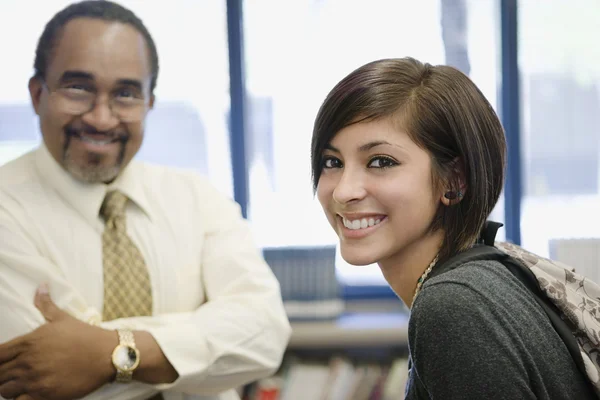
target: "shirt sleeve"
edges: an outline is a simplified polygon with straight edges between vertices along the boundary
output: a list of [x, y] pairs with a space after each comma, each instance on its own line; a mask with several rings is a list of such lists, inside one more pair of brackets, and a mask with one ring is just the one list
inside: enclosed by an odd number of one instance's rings
[[[248, 223], [241, 216], [238, 205], [222, 195], [209, 185], [203, 185], [199, 198], [207, 214], [202, 217], [207, 224], [202, 261], [202, 277], [208, 301], [191, 314], [176, 318], [179, 323], [150, 324], [136, 324], [152, 334], [171, 363], [179, 374], [178, 380], [172, 384], [160, 387], [192, 394], [209, 395], [223, 391], [271, 374], [276, 371], [279, 366], [291, 334], [291, 329], [282, 302], [279, 284], [254, 243]], [[110, 323], [104, 326], [114, 326]]]
[[488, 300], [472, 289], [460, 283], [444, 283], [425, 287], [416, 300], [409, 324], [409, 347], [413, 363], [411, 377], [414, 381], [412, 390], [425, 390], [428, 398], [454, 400], [465, 399], [535, 399], [536, 397], [529, 386], [527, 371], [514, 341], [518, 339], [499, 323], [493, 312], [493, 307]]
[[[194, 311], [150, 317], [127, 318], [101, 323], [102, 327], [108, 329], [125, 328], [148, 331], [154, 336], [162, 350], [179, 374], [178, 381], [168, 385], [152, 386], [137, 382], [128, 385], [110, 384], [87, 396], [86, 400], [110, 399], [115, 400], [129, 400], [146, 398], [158, 389], [200, 395], [216, 394], [273, 373], [279, 365], [291, 334], [291, 329], [283, 307], [278, 282], [262, 258], [251, 237], [250, 231], [236, 204], [214, 192], [208, 195], [213, 207], [208, 209], [220, 217], [207, 230], [203, 248], [202, 275], [208, 301]], [[24, 227], [0, 203], [0, 314], [3, 320], [0, 330], [0, 343], [31, 332], [45, 322], [33, 303], [35, 290], [43, 281], [49, 284], [52, 298], [58, 306], [81, 320], [88, 321], [97, 311], [89, 307], [79, 293], [72, 287], [59, 266], [42, 256]]]
[[[41, 256], [32, 239], [20, 224], [25, 221], [21, 218], [15, 219], [4, 207], [10, 202], [13, 209], [19, 206], [3, 197], [0, 206], [0, 315], [2, 319], [0, 326], [0, 343], [4, 343], [13, 339], [31, 332], [46, 322], [33, 303], [36, 288], [42, 283], [48, 283], [51, 289], [52, 298], [57, 305], [78, 319], [87, 320], [87, 315], [95, 313], [71, 286], [58, 266], [51, 261]], [[84, 398], [87, 400], [130, 400], [147, 398], [158, 390], [149, 385], [136, 382], [129, 385], [108, 384]]]

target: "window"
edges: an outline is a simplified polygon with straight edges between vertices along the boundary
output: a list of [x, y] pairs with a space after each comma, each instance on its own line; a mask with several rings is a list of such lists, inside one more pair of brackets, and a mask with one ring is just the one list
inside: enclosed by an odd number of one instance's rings
[[[120, 4], [131, 9], [142, 19], [153, 36], [159, 52], [160, 70], [157, 87], [155, 108], [148, 115], [145, 141], [136, 158], [168, 165], [194, 169], [208, 176], [220, 190], [231, 196], [233, 192], [227, 121], [229, 105], [229, 75], [225, 1], [174, 0], [166, 7], [164, 2], [152, 2], [137, 0], [119, 0]], [[34, 52], [44, 26], [53, 15], [72, 1], [66, 0], [49, 0], [35, 3], [36, 11], [32, 13], [30, 3], [17, 0], [3, 1], [0, 16], [0, 34], [3, 38], [4, 54], [10, 56], [10, 62], [3, 63], [3, 73], [0, 78], [0, 165], [36, 146], [40, 141], [36, 119], [31, 108], [27, 84], [33, 70]]]
[[521, 0], [519, 4], [519, 62], [521, 81], [521, 139], [523, 155], [523, 200], [521, 224], [523, 246], [539, 254], [547, 256], [551, 254], [550, 240], [564, 238], [600, 237], [600, 68], [600, 49], [595, 42], [600, 33], [600, 4], [595, 0], [558, 1], [541, 3], [535, 0]]
[[[495, 107], [497, 92], [497, 0], [412, 0], [353, 2], [342, 0], [253, 0], [244, 2], [245, 41], [247, 73], [249, 181], [250, 185], [249, 213], [259, 244], [264, 247], [329, 245], [337, 243], [337, 237], [326, 221], [317, 199], [313, 197], [310, 176], [310, 143], [313, 122], [320, 105], [333, 85], [350, 72], [364, 63], [381, 58], [411, 56], [433, 64], [450, 63], [468, 73]], [[338, 256], [338, 274], [344, 282], [360, 284], [383, 283], [379, 269], [374, 267], [358, 268], [346, 265]], [[494, 213], [494, 218], [503, 220], [503, 211]]]

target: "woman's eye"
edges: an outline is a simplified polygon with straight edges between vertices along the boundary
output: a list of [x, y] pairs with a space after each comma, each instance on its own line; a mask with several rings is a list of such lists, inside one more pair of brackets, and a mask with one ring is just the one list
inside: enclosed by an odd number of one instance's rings
[[371, 159], [368, 165], [369, 168], [385, 168], [392, 167], [398, 165], [398, 162], [397, 162], [391, 158], [387, 157], [378, 156]]
[[325, 158], [323, 162], [323, 167], [327, 169], [336, 168], [341, 168], [342, 164], [340, 160], [336, 158], [332, 157], [327, 157], [329, 158]]

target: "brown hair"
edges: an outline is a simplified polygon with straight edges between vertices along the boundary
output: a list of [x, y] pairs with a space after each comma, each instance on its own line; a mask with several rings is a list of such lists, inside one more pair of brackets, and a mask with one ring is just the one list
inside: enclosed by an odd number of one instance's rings
[[445, 238], [439, 256], [441, 261], [471, 246], [476, 240], [486, 220], [496, 204], [503, 187], [506, 146], [503, 128], [493, 108], [473, 82], [457, 69], [447, 66], [432, 66], [411, 58], [377, 60], [355, 70], [339, 82], [327, 96], [318, 113], [314, 125], [311, 149], [311, 161], [313, 186], [316, 191], [322, 170], [323, 154], [325, 148], [338, 132], [351, 124], [385, 118], [391, 118], [409, 134], [415, 143], [430, 153], [432, 160], [432, 178], [435, 189], [446, 187], [457, 192], [462, 177], [467, 190], [461, 201], [448, 207], [441, 205], [431, 227], [433, 231], [442, 228], [445, 232]]

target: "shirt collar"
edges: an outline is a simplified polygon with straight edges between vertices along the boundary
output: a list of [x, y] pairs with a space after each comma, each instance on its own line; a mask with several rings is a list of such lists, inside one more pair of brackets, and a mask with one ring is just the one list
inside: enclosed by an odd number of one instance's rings
[[59, 195], [87, 220], [94, 224], [98, 222], [100, 208], [107, 192], [114, 190], [119, 190], [124, 194], [149, 217], [151, 217], [151, 209], [143, 187], [141, 165], [133, 161], [124, 169], [114, 182], [109, 184], [99, 183], [88, 183], [82, 182], [71, 176], [52, 156], [43, 142], [36, 152], [36, 163], [38, 171], [44, 182], [48, 183]]

